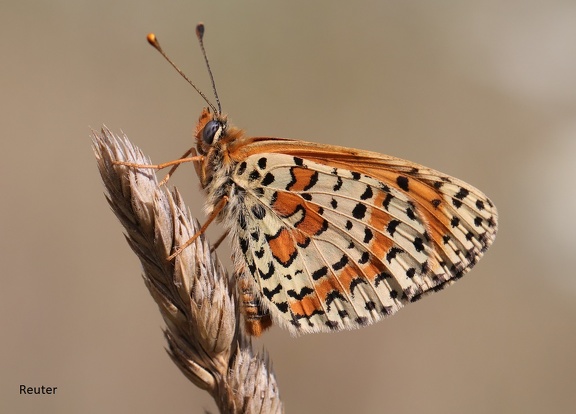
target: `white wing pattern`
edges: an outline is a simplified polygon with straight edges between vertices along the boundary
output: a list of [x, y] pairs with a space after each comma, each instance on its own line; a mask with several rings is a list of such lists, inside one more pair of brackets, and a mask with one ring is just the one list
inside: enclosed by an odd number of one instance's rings
[[[474, 265], [494, 239], [496, 231], [496, 209], [483, 193], [465, 183], [430, 169], [390, 157], [379, 159], [376, 167], [373, 159], [360, 160], [357, 168], [330, 160], [322, 161], [280, 153], [254, 153], [238, 163], [231, 178], [240, 190], [243, 202], [238, 215], [237, 238], [246, 266], [253, 278], [253, 289], [275, 322], [295, 333], [306, 333], [354, 328], [370, 324], [396, 312], [406, 303], [417, 300], [424, 294], [438, 290], [458, 279]], [[388, 161], [389, 169], [379, 165]]]

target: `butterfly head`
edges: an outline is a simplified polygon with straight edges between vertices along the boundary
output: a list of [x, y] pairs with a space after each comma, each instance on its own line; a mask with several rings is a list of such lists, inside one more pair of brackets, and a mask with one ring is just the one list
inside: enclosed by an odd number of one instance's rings
[[227, 127], [227, 120], [225, 116], [212, 113], [209, 108], [204, 108], [198, 122], [195, 133], [197, 149], [199, 154], [206, 155], [212, 147], [216, 146], [226, 135]]

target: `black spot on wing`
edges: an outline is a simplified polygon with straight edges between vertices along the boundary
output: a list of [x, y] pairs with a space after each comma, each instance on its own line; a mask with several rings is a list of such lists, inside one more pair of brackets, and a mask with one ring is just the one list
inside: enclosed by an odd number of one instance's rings
[[453, 228], [458, 226], [460, 222], [460, 219], [457, 217], [453, 217], [451, 220], [451, 225]]
[[496, 227], [496, 222], [493, 216], [492, 216], [488, 219], [487, 223], [488, 221], [488, 226], [491, 227]]
[[376, 303], [373, 301], [369, 301], [365, 302], [365, 309], [369, 311], [374, 311], [376, 308]]
[[368, 318], [364, 317], [357, 317], [355, 320], [356, 323], [361, 326], [366, 326], [368, 323]]
[[327, 275], [328, 273], [328, 268], [325, 266], [324, 266], [319, 269], [313, 272], [311, 276], [312, 276], [312, 279], [317, 280]]
[[421, 268], [421, 272], [423, 275], [427, 275], [430, 270], [429, 262], [427, 261], [426, 261], [422, 264]]
[[249, 181], [253, 181], [258, 180], [261, 176], [260, 172], [255, 169], [252, 171], [251, 171], [248, 178], [249, 178]]
[[361, 277], [357, 277], [353, 279], [352, 280], [349, 287], [349, 289], [351, 294], [354, 295], [354, 291], [357, 286], [361, 284], [368, 284], [368, 282], [362, 278]]
[[261, 183], [264, 186], [268, 186], [275, 181], [275, 178], [273, 174], [269, 172], [268, 172], [264, 178]]
[[268, 262], [268, 270], [265, 274], [262, 270], [258, 269], [259, 274], [262, 279], [265, 280], [270, 279], [273, 275], [275, 271], [275, 268], [273, 262]]
[[387, 226], [387, 232], [393, 237], [397, 227], [397, 226], [402, 223], [398, 220], [394, 219], [389, 222]]
[[251, 211], [254, 217], [260, 220], [264, 218], [266, 215], [266, 211], [264, 207], [258, 204], [252, 206]]
[[268, 288], [264, 287], [262, 289], [263, 294], [271, 301], [276, 294], [282, 291], [282, 287], [281, 284], [278, 284], [274, 289], [270, 290]]
[[386, 259], [388, 262], [389, 264], [395, 258], [397, 254], [405, 252], [404, 251], [402, 248], [392, 247], [388, 252], [386, 255]]
[[347, 255], [343, 255], [340, 260], [332, 265], [332, 269], [336, 271], [337, 271], [343, 268], [348, 262], [348, 260], [349, 260]]
[[319, 230], [314, 233], [314, 236], [318, 236], [324, 232], [328, 229], [329, 225], [328, 221], [325, 219], [323, 219], [322, 224]]
[[370, 228], [366, 227], [365, 230], [365, 235], [363, 241], [366, 244], [370, 242], [370, 239], [371, 241], [373, 237], [373, 233]]
[[353, 217], [359, 220], [363, 219], [366, 213], [367, 209], [366, 205], [362, 203], [357, 203], [352, 212]]
[[261, 250], [254, 251], [255, 256], [260, 259], [264, 256], [265, 252], [264, 248], [259, 249]]
[[406, 177], [401, 175], [397, 177], [397, 183], [400, 188], [405, 191], [409, 191], [409, 179]]
[[342, 302], [348, 302], [348, 301], [340, 292], [336, 290], [331, 290], [326, 296], [325, 301], [327, 308], [328, 311], [330, 311], [330, 307], [333, 301], [337, 299], [341, 301]]
[[379, 187], [382, 191], [386, 193], [390, 193], [390, 188], [387, 184], [380, 182], [379, 183]]
[[306, 186], [304, 188], [305, 191], [308, 190], [313, 187], [317, 182], [319, 178], [319, 174], [317, 171], [311, 176], [309, 184]]
[[387, 193], [387, 194], [382, 204], [383, 204], [383, 206], [388, 212], [390, 202], [391, 202], [394, 197], [389, 193]]
[[464, 188], [460, 188], [459, 192], [457, 194], [456, 193], [454, 197], [460, 200], [462, 200], [468, 196], [470, 191]]
[[301, 292], [297, 292], [293, 289], [288, 290], [287, 293], [289, 296], [297, 300], [301, 300], [307, 296], [308, 295], [314, 292], [310, 287], [305, 286], [299, 291]]
[[288, 303], [286, 302], [276, 303], [278, 302], [273, 302], [278, 309], [283, 313], [287, 313], [288, 311]]
[[338, 175], [337, 182], [333, 187], [333, 191], [339, 191], [343, 184], [343, 181], [341, 177], [339, 176]]
[[339, 324], [337, 321], [327, 320], [326, 322], [325, 320], [325, 325], [332, 330], [338, 330], [339, 326]]
[[419, 237], [416, 237], [413, 242], [413, 244], [417, 252], [420, 252], [424, 250], [423, 240]]
[[414, 220], [416, 219], [416, 217], [412, 206], [410, 206], [406, 208], [406, 213], [409, 219]]
[[345, 310], [338, 310], [338, 316], [343, 319], [345, 318], [349, 318], [349, 313]]
[[382, 272], [376, 276], [374, 280], [375, 286], [376, 287], [383, 281], [391, 278], [391, 275], [389, 273], [385, 272]]
[[361, 200], [366, 200], [372, 198], [373, 194], [373, 192], [371, 186], [367, 185], [365, 190], [364, 192], [360, 197]]

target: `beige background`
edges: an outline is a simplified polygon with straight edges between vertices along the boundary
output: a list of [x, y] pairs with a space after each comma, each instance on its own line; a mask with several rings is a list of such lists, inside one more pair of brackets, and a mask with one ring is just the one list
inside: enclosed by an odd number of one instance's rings
[[[121, 129], [157, 162], [174, 159], [191, 145], [191, 132], [204, 101], [146, 44], [145, 35], [154, 30], [169, 53], [209, 95], [209, 83], [194, 35], [194, 24], [202, 19], [207, 25], [206, 43], [224, 107], [232, 122], [254, 135], [274, 135], [357, 147], [403, 157], [449, 173], [476, 185], [490, 195], [500, 210], [500, 231], [495, 244], [471, 274], [450, 289], [403, 310], [392, 319], [358, 331], [293, 338], [276, 327], [254, 346], [270, 353], [288, 413], [568, 413], [576, 410], [576, 195], [576, 4], [572, 1], [359, 1], [355, 2], [185, 1], [3, 1], [0, 5], [1, 234], [0, 343], [0, 411], [4, 413], [198, 413], [216, 408], [208, 395], [189, 384], [165, 354], [161, 319], [140, 278], [140, 267], [123, 238], [121, 227], [106, 204], [90, 145], [89, 130], [105, 124], [118, 133]], [[203, 217], [194, 169], [187, 165], [173, 179], [198, 217]], [[18, 396], [19, 384], [58, 386], [56, 396]], [[228, 259], [226, 246], [219, 255]], [[211, 238], [222, 232], [214, 227]]]

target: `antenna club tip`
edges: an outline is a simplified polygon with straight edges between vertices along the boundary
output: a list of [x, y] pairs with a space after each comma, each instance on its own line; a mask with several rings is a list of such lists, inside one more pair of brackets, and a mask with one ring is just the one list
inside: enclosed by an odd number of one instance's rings
[[153, 33], [149, 33], [147, 36], [147, 40], [150, 45], [159, 50], [160, 49], [160, 45], [158, 40], [155, 34]]
[[153, 33], [149, 33], [147, 36], [147, 41], [151, 44], [153, 45], [157, 43], [157, 39], [155, 34]]
[[204, 24], [201, 22], [197, 24], [196, 29], [196, 34], [199, 39], [202, 39], [204, 34], [205, 28]]

